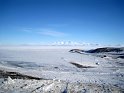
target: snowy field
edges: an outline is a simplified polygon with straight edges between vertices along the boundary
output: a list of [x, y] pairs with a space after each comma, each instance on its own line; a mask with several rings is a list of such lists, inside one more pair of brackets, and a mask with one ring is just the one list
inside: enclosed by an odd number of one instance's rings
[[[36, 48], [30, 47], [1, 47], [0, 50], [0, 70], [3, 71], [12, 72], [16, 72], [21, 73], [21, 74], [44, 79], [45, 80], [30, 80], [16, 79], [12, 79], [9, 77], [6, 81], [4, 78], [0, 78], [0, 93], [43, 93], [49, 93], [47, 92], [54, 93], [98, 93], [98, 92], [103, 93], [123, 93], [124, 91], [124, 59], [120, 59], [120, 58], [116, 59], [109, 57], [102, 58], [92, 54], [86, 53], [81, 54], [77, 53], [72, 53], [68, 51], [72, 49], [73, 48], [80, 48], [81, 50], [81, 47], [59, 47], [53, 47], [48, 46], [50, 47], [34, 47]], [[75, 65], [70, 63], [74, 63], [85, 66], [80, 68]], [[65, 92], [65, 88], [66, 90], [68, 84], [68, 92], [67, 91]], [[77, 89], [72, 87], [77, 86]], [[97, 90], [96, 92], [92, 92], [95, 91], [95, 87]], [[74, 88], [73, 92], [70, 91]], [[56, 87], [58, 84], [59, 88]], [[97, 86], [100, 85], [100, 87]], [[29, 89], [31, 88], [32, 90]], [[85, 92], [80, 92], [83, 91]]]

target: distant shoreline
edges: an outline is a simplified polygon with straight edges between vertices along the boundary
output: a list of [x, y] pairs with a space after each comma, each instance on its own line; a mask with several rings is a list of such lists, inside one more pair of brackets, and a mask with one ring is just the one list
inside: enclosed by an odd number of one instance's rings
[[92, 49], [104, 47], [124, 47], [122, 46], [102, 46], [88, 45], [0, 45], [0, 49], [13, 49], [11, 50], [16, 49], [83, 49], [87, 50], [88, 49]]

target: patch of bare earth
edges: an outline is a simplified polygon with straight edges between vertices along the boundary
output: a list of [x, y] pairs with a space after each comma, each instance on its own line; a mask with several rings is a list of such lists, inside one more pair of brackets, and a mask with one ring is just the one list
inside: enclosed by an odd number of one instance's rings
[[78, 63], [72, 62], [69, 63], [79, 68], [95, 68], [92, 66], [85, 66]]

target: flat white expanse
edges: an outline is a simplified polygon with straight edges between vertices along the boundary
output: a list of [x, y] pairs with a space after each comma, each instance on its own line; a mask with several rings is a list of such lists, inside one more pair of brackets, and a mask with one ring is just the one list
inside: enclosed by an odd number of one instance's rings
[[[43, 78], [48, 79], [53, 79], [62, 80], [70, 82], [80, 82], [87, 83], [110, 84], [116, 85], [122, 88], [124, 87], [124, 77], [123, 79], [124, 73], [124, 67], [116, 64], [117, 61], [122, 62], [124, 62], [124, 60], [122, 59], [101, 58], [99, 57], [93, 56], [89, 54], [83, 54], [71, 53], [68, 51], [72, 48], [68, 49], [70, 48], [54, 47], [50, 48], [46, 47], [42, 48], [27, 48], [19, 47], [21, 48], [15, 47], [17, 48], [1, 48], [0, 51], [0, 69], [8, 70], [10, 71], [14, 71], [29, 75]], [[85, 66], [91, 66], [95, 68], [78, 68], [70, 63], [70, 62], [74, 62]], [[99, 65], [96, 65], [96, 63], [99, 63]]]

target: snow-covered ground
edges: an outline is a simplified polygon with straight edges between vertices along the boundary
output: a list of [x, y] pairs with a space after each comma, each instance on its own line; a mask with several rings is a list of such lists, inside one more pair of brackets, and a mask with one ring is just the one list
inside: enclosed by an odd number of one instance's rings
[[[40, 80], [41, 81], [33, 80], [25, 80], [19, 79], [21, 80], [15, 79], [14, 80], [8, 79], [12, 81], [11, 84], [5, 83], [8, 81], [4, 81], [4, 83], [0, 85], [0, 93], [4, 93], [4, 91], [8, 91], [8, 93], [16, 93], [18, 89], [19, 92], [24, 91], [21, 93], [25, 93], [25, 88], [29, 89], [33, 87], [32, 92], [33, 88], [36, 93], [35, 88], [37, 86], [42, 86], [42, 84], [46, 85], [41, 89], [41, 91], [45, 91], [49, 87], [54, 87], [55, 88], [56, 83], [62, 87], [58, 90], [56, 90], [60, 92], [51, 92], [54, 93], [60, 93], [66, 89], [67, 83], [67, 82], [76, 84], [79, 83], [84, 84], [82, 83], [88, 84], [109, 85], [117, 88], [123, 91], [124, 87], [124, 66], [122, 65], [117, 64], [117, 62], [122, 63], [124, 63], [124, 59], [114, 59], [110, 57], [101, 58], [90, 54], [85, 54], [71, 53], [68, 51], [72, 48], [53, 48], [46, 47], [48, 48], [22, 48], [18, 47], [20, 48], [1, 48], [0, 51], [0, 70], [8, 71], [13, 72], [19, 72], [19, 73], [31, 76], [36, 77], [47, 79], [49, 80], [48, 82]], [[90, 66], [93, 68], [79, 68], [69, 62], [73, 62], [84, 66]], [[24, 86], [25, 82], [30, 84], [30, 86], [24, 87], [24, 90], [19, 87]], [[13, 82], [15, 82], [21, 85], [18, 85], [15, 89], [15, 83], [13, 85]], [[0, 82], [3, 82], [1, 78]], [[8, 89], [8, 87], [11, 91], [5, 89]], [[27, 93], [31, 93], [31, 90], [30, 92], [28, 91]], [[72, 87], [74, 85], [71, 85], [71, 89]], [[13, 91], [11, 92], [14, 89], [16, 92]], [[34, 84], [32, 86], [31, 82], [32, 83]], [[74, 92], [69, 92], [72, 93], [76, 93]], [[61, 80], [61, 84], [60, 82], [59, 80]], [[84, 92], [80, 92], [78, 93], [82, 93]], [[91, 93], [93, 92], [89, 92], [87, 93]], [[35, 83], [38, 82], [40, 83]], [[84, 85], [87, 86], [89, 85]], [[62, 92], [65, 93], [67, 92]]]

